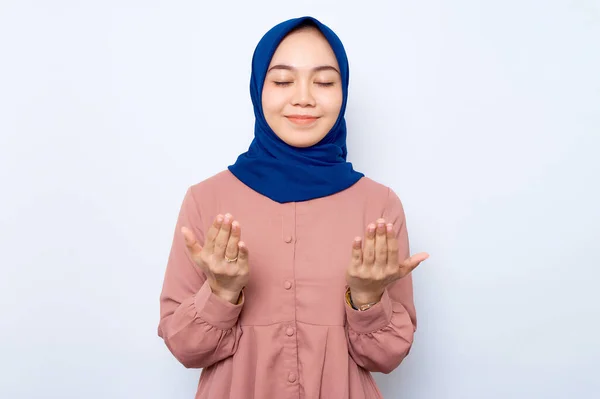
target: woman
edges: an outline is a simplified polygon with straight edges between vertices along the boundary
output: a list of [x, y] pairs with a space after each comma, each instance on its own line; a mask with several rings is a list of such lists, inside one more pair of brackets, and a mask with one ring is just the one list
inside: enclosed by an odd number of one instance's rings
[[216, 399], [323, 398], [381, 398], [370, 371], [390, 373], [410, 351], [416, 324], [410, 272], [429, 255], [423, 253], [409, 257], [408, 237], [403, 209], [398, 196], [390, 189], [354, 171], [346, 159], [346, 129], [344, 117], [348, 85], [348, 64], [343, 45], [333, 31], [313, 18], [305, 17], [282, 22], [264, 35], [254, 52], [250, 89], [256, 118], [254, 141], [229, 169], [188, 188], [180, 211], [162, 290], [159, 334], [175, 357], [188, 368], [203, 368], [196, 398]]

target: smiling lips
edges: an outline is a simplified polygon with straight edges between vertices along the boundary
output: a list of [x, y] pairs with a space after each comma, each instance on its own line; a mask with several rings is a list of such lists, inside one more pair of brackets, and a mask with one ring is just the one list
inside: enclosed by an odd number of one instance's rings
[[308, 115], [287, 115], [286, 118], [293, 123], [299, 125], [308, 125], [312, 123], [318, 119], [319, 118], [314, 116]]

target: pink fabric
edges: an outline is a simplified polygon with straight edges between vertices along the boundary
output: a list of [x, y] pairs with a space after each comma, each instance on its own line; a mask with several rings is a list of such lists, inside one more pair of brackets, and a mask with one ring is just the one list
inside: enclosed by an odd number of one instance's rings
[[[416, 325], [411, 276], [407, 276], [388, 287], [380, 303], [365, 312], [355, 311], [345, 303], [345, 273], [350, 261], [352, 243], [355, 236], [364, 236], [367, 224], [381, 217], [393, 223], [399, 240], [401, 260], [409, 256], [409, 247], [403, 207], [397, 195], [390, 189], [364, 176], [353, 186], [332, 196], [303, 202], [280, 204], [251, 190], [226, 170], [188, 189], [178, 219], [160, 300], [160, 321], [158, 333], [176, 358], [187, 368], [202, 368], [196, 399], [285, 399], [289, 398], [370, 399], [382, 397], [370, 373], [374, 371], [389, 373], [397, 367], [410, 350]], [[203, 274], [188, 255], [180, 229], [184, 225], [192, 229], [203, 244], [206, 231], [217, 214], [230, 212], [239, 223], [250, 254], [250, 280], [244, 292], [241, 304], [234, 305], [214, 295]]]

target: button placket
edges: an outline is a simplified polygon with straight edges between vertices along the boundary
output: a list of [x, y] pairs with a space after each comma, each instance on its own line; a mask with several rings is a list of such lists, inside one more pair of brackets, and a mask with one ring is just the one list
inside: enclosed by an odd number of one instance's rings
[[288, 320], [293, 320], [286, 326], [284, 325], [282, 330], [280, 330], [284, 338], [286, 350], [289, 350], [288, 355], [289, 357], [286, 362], [286, 368], [288, 372], [287, 380], [291, 384], [297, 383], [298, 377], [297, 338], [296, 340], [297, 331], [295, 327], [296, 314], [295, 313], [295, 272], [294, 270], [296, 234], [296, 203], [292, 202], [284, 205], [282, 214], [281, 247], [285, 253], [289, 263], [286, 264], [283, 288], [289, 292], [284, 295], [292, 306]]
[[294, 242], [295, 226], [296, 219], [295, 214], [296, 208], [295, 203], [290, 203], [285, 206], [283, 215], [282, 220], [282, 238], [285, 243], [290, 244]]

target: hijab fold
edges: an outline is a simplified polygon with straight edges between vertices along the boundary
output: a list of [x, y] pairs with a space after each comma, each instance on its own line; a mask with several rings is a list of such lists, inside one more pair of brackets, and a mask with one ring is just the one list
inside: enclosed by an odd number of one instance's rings
[[[331, 195], [346, 189], [354, 184], [364, 175], [354, 170], [351, 163], [346, 161], [347, 154], [346, 141], [346, 125], [344, 116], [347, 100], [349, 76], [348, 60], [342, 42], [332, 30], [313, 17], [301, 17], [282, 22], [267, 32], [258, 43], [253, 56], [250, 91], [255, 117], [254, 138], [247, 152], [241, 154], [233, 165], [227, 167], [238, 179], [251, 188], [277, 202], [281, 203], [305, 201]], [[286, 35], [296, 28], [305, 24], [310, 24], [318, 28], [328, 41], [334, 52], [340, 68], [343, 96], [343, 101], [337, 121], [329, 132], [319, 143], [307, 148], [300, 148], [288, 145], [275, 134], [266, 122], [262, 108], [262, 90], [269, 64], [277, 47]]]

